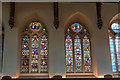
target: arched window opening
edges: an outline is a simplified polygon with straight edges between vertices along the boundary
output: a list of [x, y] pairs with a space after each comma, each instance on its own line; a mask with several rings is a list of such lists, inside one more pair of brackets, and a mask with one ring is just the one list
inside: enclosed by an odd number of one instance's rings
[[91, 59], [90, 44], [89, 33], [86, 28], [81, 25], [82, 24], [77, 23], [73, 23], [71, 26], [66, 29], [65, 34], [65, 52], [66, 58], [65, 56], [66, 64], [66, 73], [77, 73], [92, 72], [91, 63]]
[[109, 31], [109, 39], [110, 51], [111, 55], [112, 69], [113, 73], [119, 73], [120, 71], [120, 24], [118, 23], [112, 23], [110, 27], [109, 28], [108, 33]]
[[40, 23], [35, 21], [36, 22], [31, 22], [29, 26], [25, 27], [25, 28], [22, 35], [22, 47], [21, 62], [21, 68], [20, 72], [23, 73], [48, 73], [48, 34], [45, 27], [43, 27]]

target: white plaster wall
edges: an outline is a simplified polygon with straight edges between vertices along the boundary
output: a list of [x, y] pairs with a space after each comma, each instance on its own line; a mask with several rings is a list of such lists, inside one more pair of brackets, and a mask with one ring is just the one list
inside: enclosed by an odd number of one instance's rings
[[[4, 57], [3, 74], [5, 75], [7, 74], [8, 75], [17, 76], [15, 75], [19, 74], [19, 66], [17, 66], [19, 63], [19, 56], [16, 55], [21, 53], [20, 52], [19, 45], [20, 45], [19, 40], [20, 38], [19, 31], [22, 30], [27, 22], [30, 14], [35, 13], [36, 13], [40, 20], [47, 29], [49, 34], [49, 70], [50, 76], [52, 76], [58, 74], [65, 75], [65, 61], [64, 42], [64, 29], [74, 20], [79, 21], [86, 26], [91, 35], [91, 44], [93, 68], [93, 73], [97, 76], [102, 76], [107, 73], [112, 74], [111, 62], [109, 50], [108, 40], [108, 36], [107, 29], [109, 25], [109, 22], [115, 14], [117, 14], [118, 9], [117, 8], [117, 4], [108, 4], [104, 3], [103, 5], [102, 12], [103, 26], [101, 30], [98, 29], [96, 19], [97, 21], [96, 12], [96, 7], [95, 3], [59, 3], [59, 11], [60, 25], [58, 29], [56, 30], [53, 25], [54, 18], [53, 15], [53, 4], [51, 3], [16, 3], [16, 7], [15, 12], [16, 10], [15, 17], [15, 27], [12, 29], [11, 30], [8, 24], [9, 16], [9, 3], [4, 3], [3, 10], [3, 20], [5, 27], [5, 40], [4, 53]], [[71, 19], [72, 16], [77, 12], [81, 13], [79, 14], [76, 16], [74, 16], [78, 19]], [[79, 16], [79, 18], [76, 17]], [[24, 23], [26, 23], [25, 24], [21, 24]]]
[[118, 15], [118, 4], [103, 4], [102, 14], [103, 24], [103, 28], [101, 30], [95, 31], [96, 42], [96, 44], [97, 42], [96, 47], [98, 47], [96, 50], [97, 56], [98, 57], [96, 57], [99, 64], [98, 65], [97, 63], [98, 67], [99, 72], [98, 73], [100, 76], [104, 74], [110, 74], [111, 73], [112, 74], [111, 57], [110, 59], [109, 44], [108, 37], [109, 37], [108, 33], [108, 29], [110, 21], [117, 13]]
[[15, 27], [12, 29], [11, 30], [8, 23], [9, 19], [9, 12], [10, 10], [9, 3], [3, 3], [2, 10], [3, 8], [3, 23], [5, 31], [3, 32], [5, 33], [4, 36], [5, 34], [4, 41], [4, 50], [3, 57], [4, 55], [3, 60], [3, 65], [2, 74], [5, 75], [16, 76], [16, 72], [17, 58], [16, 56], [18, 55], [16, 54], [18, 49], [17, 46], [18, 41], [17, 43], [18, 37], [18, 29], [19, 28]]

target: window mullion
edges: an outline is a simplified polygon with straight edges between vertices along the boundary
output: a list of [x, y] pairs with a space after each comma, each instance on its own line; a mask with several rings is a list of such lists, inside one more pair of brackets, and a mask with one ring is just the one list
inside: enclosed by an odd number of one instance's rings
[[65, 54], [65, 70], [67, 73], [67, 69], [66, 68], [67, 68], [66, 61], [66, 37], [65, 35], [64, 44]]
[[115, 38], [114, 36], [113, 42], [114, 46], [114, 51], [115, 59], [116, 69], [117, 74], [118, 72], [118, 64], [117, 60], [116, 47], [115, 42]]
[[32, 44], [31, 46], [32, 42], [32, 36], [30, 34], [30, 46], [29, 44], [30, 48], [29, 54], [30, 52], [29, 57], [29, 73], [31, 73], [31, 69], [33, 69], [31, 67], [31, 63], [32, 59], [31, 61], [32, 57]]
[[72, 49], [73, 53], [73, 72], [75, 73], [76, 72], [76, 68], [74, 67], [76, 67], [75, 62], [75, 54], [74, 49], [75, 51], [74, 46], [74, 37], [72, 40], [73, 51]]
[[91, 50], [92, 52], [91, 47], [91, 41], [89, 37], [89, 39], [90, 43], [89, 41], [90, 48], [90, 52], [89, 50], [90, 53], [91, 63], [90, 67], [91, 67], [90, 73], [91, 72], [93, 71], [92, 62], [92, 55]]
[[40, 73], [40, 44], [41, 40], [40, 35], [38, 35], [39, 39], [39, 43], [37, 44], [39, 44], [38, 51], [38, 73]]
[[83, 37], [81, 40], [81, 48], [82, 60], [82, 71], [85, 72], [84, 65], [84, 58], [83, 45]]

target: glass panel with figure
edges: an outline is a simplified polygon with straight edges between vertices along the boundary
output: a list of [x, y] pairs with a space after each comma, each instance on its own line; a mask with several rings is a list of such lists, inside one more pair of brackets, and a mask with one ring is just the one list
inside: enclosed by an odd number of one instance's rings
[[83, 71], [82, 70], [82, 61], [81, 48], [81, 41], [78, 35], [77, 35], [74, 40], [74, 47], [75, 59], [76, 71], [77, 72]]
[[41, 44], [40, 45], [41, 49], [40, 56], [40, 60], [41, 64], [40, 62], [41, 67], [40, 68], [40, 72], [48, 72], [48, 40], [46, 35], [42, 35], [41, 40]]
[[29, 71], [29, 36], [27, 34], [23, 36], [25, 37], [22, 38], [22, 57], [21, 58], [22, 60], [21, 73], [28, 73]]
[[39, 39], [37, 35], [33, 35], [32, 40], [32, 60], [31, 64], [32, 68], [31, 72], [36, 73], [38, 72], [38, 50], [39, 46], [38, 42], [39, 44]]
[[66, 48], [66, 65], [67, 69], [66, 67], [67, 71], [68, 72], [73, 72], [73, 54], [72, 50], [73, 50], [72, 44], [72, 40], [69, 35], [68, 35], [65, 42]]
[[89, 71], [91, 71], [91, 63], [90, 50], [90, 44], [89, 40], [87, 36], [85, 36], [83, 40], [83, 49], [84, 59], [84, 63], [85, 67], [84, 67], [86, 72]]

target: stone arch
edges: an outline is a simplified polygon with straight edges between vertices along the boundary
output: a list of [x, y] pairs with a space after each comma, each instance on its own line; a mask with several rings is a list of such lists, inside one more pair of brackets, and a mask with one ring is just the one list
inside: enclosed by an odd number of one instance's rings
[[110, 25], [111, 24], [115, 21], [116, 21], [120, 20], [120, 13], [117, 14], [113, 17], [112, 18], [110, 21]]
[[21, 19], [21, 20], [18, 24], [18, 29], [19, 27], [18, 31], [19, 29], [19, 33], [21, 33], [23, 29], [33, 21], [38, 21], [44, 26], [42, 27], [47, 26], [43, 23], [42, 19], [37, 12], [32, 12], [30, 13], [23, 17], [25, 18]]
[[91, 33], [93, 30], [93, 26], [89, 18], [84, 14], [80, 12], [75, 12], [75, 13], [68, 17], [64, 24], [64, 26], [65, 30], [67, 27], [71, 25], [71, 23], [76, 22], [78, 22], [87, 28], [87, 30]]
[[[116, 37], [119, 36], [120, 36], [120, 33], [115, 31], [114, 32], [114, 28], [113, 30], [111, 26], [112, 26], [112, 24], [116, 23], [120, 24], [120, 13], [119, 13], [114, 16], [112, 18], [109, 23], [108, 29], [109, 37], [110, 35], [109, 40], [109, 51], [110, 55], [117, 55], [115, 56], [110, 56], [111, 58], [111, 62], [110, 60], [112, 68], [112, 72], [115, 73], [119, 73], [119, 66], [118, 68], [119, 63], [118, 65], [119, 62], [117, 62], [118, 60], [116, 56], [119, 56], [117, 54], [116, 41]], [[113, 49], [111, 48], [111, 44], [113, 44]], [[115, 61], [115, 66], [113, 63], [113, 61]], [[117, 76], [114, 74], [113, 74], [113, 76]], [[112, 53], [113, 50], [115, 52], [113, 53]], [[119, 40], [118, 38], [118, 42], [119, 44]], [[112, 67], [114, 66], [114, 68]], [[119, 30], [119, 29], [118, 28], [118, 30]], [[114, 42], [111, 42], [112, 41]], [[119, 47], [119, 46], [118, 45], [118, 47]], [[111, 51], [111, 50], [112, 50], [112, 51]]]
[[32, 12], [24, 16], [18, 23], [18, 47], [17, 60], [17, 65], [16, 76], [19, 76], [17, 77], [21, 76], [20, 73], [20, 62], [21, 58], [20, 60], [21, 52], [21, 42], [22, 44], [21, 40], [22, 38], [21, 34], [25, 27], [29, 27], [29, 24], [33, 21], [37, 21], [41, 23], [41, 25], [47, 29], [47, 28], [44, 22], [43, 21], [43, 20], [37, 12], [33, 11]]
[[[93, 77], [95, 77], [97, 74], [97, 66], [96, 68], [97, 64], [94, 60], [96, 60], [96, 53], [92, 51], [94, 51], [93, 47], [94, 49], [94, 43], [93, 45], [94, 37], [94, 33], [93, 35], [95, 28], [94, 30], [94, 25], [93, 24], [89, 18], [88, 16], [80, 12], [76, 12], [72, 14], [65, 20], [64, 26], [63, 26], [65, 31], [63, 32], [65, 32], [68, 27], [71, 26], [72, 23], [76, 22], [80, 23], [83, 27], [85, 27], [90, 34], [91, 38], [90, 36], [91, 46], [91, 53], [92, 63], [91, 68], [92, 66], [92, 73], [93, 71], [92, 76]], [[98, 24], [96, 22], [94, 24]], [[91, 74], [87, 74], [90, 75], [91, 75]]]

